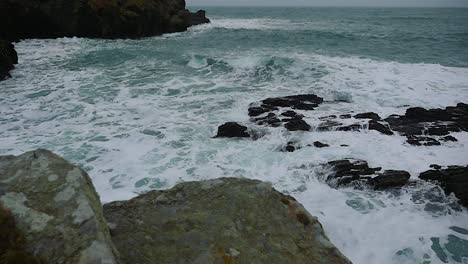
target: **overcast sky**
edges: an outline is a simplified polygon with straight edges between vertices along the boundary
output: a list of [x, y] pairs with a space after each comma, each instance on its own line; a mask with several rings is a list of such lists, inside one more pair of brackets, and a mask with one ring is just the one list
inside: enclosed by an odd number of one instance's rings
[[436, 7], [451, 6], [460, 7], [458, 6], [468, 7], [468, 0], [185, 0], [189, 6], [264, 6], [406, 6], [421, 6]]

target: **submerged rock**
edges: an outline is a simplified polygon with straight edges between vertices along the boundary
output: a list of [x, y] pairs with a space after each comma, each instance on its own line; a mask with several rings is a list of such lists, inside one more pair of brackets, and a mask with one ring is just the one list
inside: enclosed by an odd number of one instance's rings
[[297, 120], [292, 120], [288, 122], [284, 125], [286, 129], [287, 129], [290, 131], [310, 131], [311, 127], [311, 126], [301, 119]]
[[376, 121], [380, 121], [381, 119], [379, 115], [373, 112], [367, 112], [365, 113], [361, 113], [354, 116], [354, 118], [359, 119], [370, 119]]
[[111, 240], [107, 224], [103, 216], [101, 204], [90, 179], [86, 173], [58, 156], [46, 150], [36, 150], [17, 156], [0, 156], [0, 205], [11, 211], [19, 230], [25, 235], [25, 250], [30, 253], [38, 255], [47, 263], [118, 263], [118, 255]]
[[435, 165], [436, 166], [430, 165], [435, 169], [429, 170], [420, 174], [418, 178], [429, 181], [433, 181], [439, 184], [444, 190], [447, 194], [454, 193], [456, 197], [460, 200], [463, 205], [468, 207], [468, 166], [450, 166], [444, 169], [441, 168], [441, 166]]
[[104, 211], [112, 229], [112, 236], [123, 260], [128, 263], [248, 263], [351, 263], [330, 242], [317, 218], [313, 217], [293, 197], [281, 194], [266, 183], [255, 180], [231, 178], [223, 178], [207, 181], [182, 183], [170, 190], [149, 192], [129, 201], [115, 202], [104, 205]]
[[376, 189], [385, 189], [395, 187], [401, 187], [407, 184], [408, 180], [409, 180], [411, 175], [408, 172], [400, 170], [385, 170], [384, 172], [379, 174], [375, 177], [369, 180], [369, 184], [370, 184]]
[[0, 39], [0, 81], [4, 80], [6, 77], [10, 78], [11, 76], [9, 72], [15, 68], [14, 65], [18, 63], [18, 57], [13, 44], [7, 41]]
[[322, 148], [329, 147], [329, 145], [321, 142], [319, 141], [315, 141], [313, 144], [314, 146], [318, 148]]
[[247, 131], [247, 127], [234, 122], [229, 122], [219, 126], [217, 134], [215, 137], [219, 138], [220, 137], [226, 137], [230, 138], [237, 137], [243, 137], [247, 138], [251, 135], [245, 131]]
[[374, 130], [378, 131], [383, 134], [388, 135], [393, 135], [394, 133], [385, 125], [381, 123], [374, 120], [370, 120], [368, 124], [368, 129], [370, 130]]
[[193, 14], [188, 11], [184, 0], [53, 0], [35, 1], [13, 0], [2, 0], [0, 7], [0, 38], [5, 38], [9, 40], [16, 40], [30, 38], [84, 37], [109, 38], [132, 38], [157, 35], [167, 33], [184, 31], [191, 25], [209, 22], [203, 10]]

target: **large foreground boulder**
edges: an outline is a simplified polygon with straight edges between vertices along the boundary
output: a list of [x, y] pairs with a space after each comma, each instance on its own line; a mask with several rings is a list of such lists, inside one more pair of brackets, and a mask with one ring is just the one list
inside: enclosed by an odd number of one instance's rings
[[316, 218], [312, 216], [291, 196], [284, 195], [272, 188], [269, 184], [254, 180], [231, 178], [223, 178], [209, 181], [181, 183], [172, 189], [164, 191], [151, 191], [129, 201], [115, 202], [104, 205], [104, 212], [111, 228], [112, 237], [125, 263], [198, 263], [202, 264], [219, 263], [310, 263], [318, 264], [350, 263], [330, 242]]
[[6, 79], [4, 78], [11, 77], [11, 76], [9, 72], [10, 70], [14, 69], [14, 64], [18, 64], [18, 57], [13, 44], [7, 41], [0, 39], [0, 81]]
[[58, 156], [46, 150], [37, 150], [17, 156], [0, 156], [0, 205], [10, 212], [14, 218], [17, 228], [24, 238], [24, 250], [47, 263], [119, 263], [117, 252], [111, 240], [107, 224], [103, 216], [102, 207], [91, 181], [87, 174]]
[[0, 5], [0, 38], [5, 38], [9, 40], [15, 40], [27, 38], [45, 38], [68, 37], [125, 38], [132, 38], [157, 35], [167, 33], [184, 31], [195, 22], [200, 23], [209, 21], [203, 20], [204, 12], [193, 15], [186, 9], [185, 0], [39, 0], [1, 0]]

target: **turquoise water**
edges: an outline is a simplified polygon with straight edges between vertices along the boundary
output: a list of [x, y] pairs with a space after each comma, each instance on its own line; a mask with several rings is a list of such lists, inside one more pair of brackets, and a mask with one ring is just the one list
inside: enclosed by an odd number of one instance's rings
[[[249, 104], [269, 97], [313, 92], [327, 101], [314, 111], [303, 113], [308, 124], [318, 125], [322, 116], [372, 111], [384, 116], [403, 113], [408, 106], [442, 107], [468, 101], [468, 9], [219, 8], [206, 8], [213, 23], [192, 28], [187, 32], [134, 40], [100, 40], [69, 38], [50, 40], [28, 40], [15, 44], [21, 60], [11, 79], [0, 83], [0, 154], [17, 154], [39, 147], [50, 149], [88, 170], [103, 202], [130, 198], [144, 191], [169, 188], [181, 181], [210, 179], [225, 176], [254, 178], [272, 182], [275, 187], [294, 196], [319, 218], [332, 241], [355, 263], [467, 263], [468, 211], [456, 205], [455, 198], [446, 196], [429, 184], [422, 184], [408, 188], [397, 194], [347, 189], [334, 190], [325, 184], [319, 176], [328, 173], [318, 164], [342, 158], [366, 159], [372, 167], [408, 170], [414, 179], [431, 164], [450, 165], [467, 165], [468, 134], [454, 132], [459, 141], [431, 147], [419, 147], [407, 145], [404, 137], [382, 135], [374, 131], [348, 132], [289, 132], [283, 129], [260, 127], [249, 121], [247, 110]], [[228, 121], [238, 121], [265, 135], [258, 140], [213, 139], [218, 125]], [[304, 148], [291, 154], [278, 151], [291, 139], [306, 145], [318, 140], [332, 146], [324, 149]]]

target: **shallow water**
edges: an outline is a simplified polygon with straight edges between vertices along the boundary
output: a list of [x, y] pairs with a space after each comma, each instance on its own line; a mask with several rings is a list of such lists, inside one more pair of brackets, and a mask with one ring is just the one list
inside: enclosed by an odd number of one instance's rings
[[[275, 187], [296, 197], [313, 214], [319, 217], [332, 241], [355, 263], [468, 263], [468, 212], [457, 205], [454, 197], [446, 197], [435, 186], [421, 183], [394, 193], [347, 189], [332, 189], [321, 180], [327, 169], [316, 165], [341, 158], [358, 158], [368, 161], [370, 166], [406, 170], [415, 178], [431, 164], [452, 165], [468, 165], [468, 133], [453, 133], [459, 141], [428, 147], [409, 146], [401, 136], [386, 136], [374, 131], [348, 132], [289, 132], [284, 129], [259, 127], [249, 121], [247, 110], [249, 104], [270, 97], [313, 92], [327, 101], [314, 111], [304, 111], [305, 120], [313, 126], [319, 123], [318, 116], [373, 111], [383, 116], [403, 113], [409, 106], [442, 107], [468, 101], [468, 15], [467, 9], [305, 9], [213, 8], [208, 10], [213, 23], [192, 28], [187, 32], [137, 40], [98, 40], [67, 38], [54, 40], [28, 40], [16, 44], [20, 59], [13, 79], [0, 83], [0, 154], [17, 154], [36, 148], [48, 148], [81, 166], [90, 173], [103, 202], [126, 199], [151, 189], [166, 189], [182, 181], [210, 179], [224, 176], [253, 178], [272, 182]], [[257, 140], [213, 139], [218, 125], [228, 121], [238, 121], [266, 135]], [[304, 148], [293, 153], [279, 152], [284, 143], [295, 139], [305, 145], [318, 141], [330, 144], [330, 148]]]

